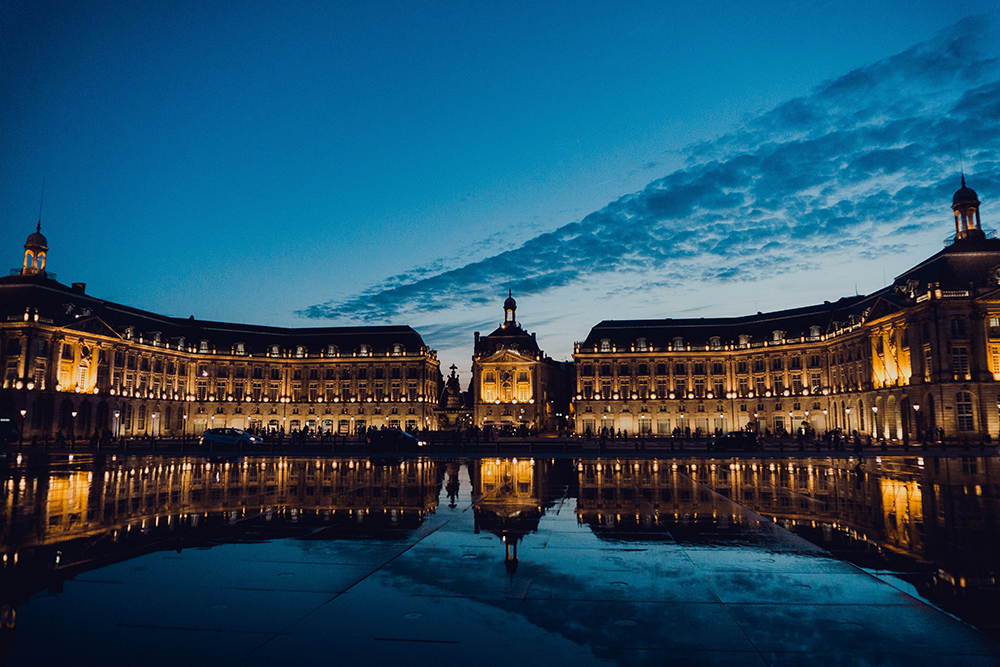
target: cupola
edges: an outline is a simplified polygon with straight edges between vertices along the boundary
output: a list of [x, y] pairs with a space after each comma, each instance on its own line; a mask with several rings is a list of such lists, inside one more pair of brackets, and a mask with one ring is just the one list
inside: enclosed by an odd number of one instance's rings
[[984, 239], [985, 235], [981, 229], [979, 209], [980, 202], [975, 191], [966, 186], [964, 174], [961, 176], [961, 188], [954, 194], [952, 207], [955, 218], [956, 231], [955, 240], [970, 239]]
[[48, 249], [46, 237], [40, 231], [40, 219], [35, 230], [37, 231], [28, 236], [24, 246], [25, 250], [23, 266], [21, 271], [21, 275], [28, 275], [45, 274], [45, 270], [46, 258]]

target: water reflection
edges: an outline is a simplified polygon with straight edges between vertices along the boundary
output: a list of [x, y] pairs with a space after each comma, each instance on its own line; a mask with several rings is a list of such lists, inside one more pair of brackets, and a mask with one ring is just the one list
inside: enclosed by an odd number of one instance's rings
[[[996, 457], [845, 459], [626, 459], [561, 459], [501, 458], [474, 460], [254, 457], [227, 459], [150, 456], [93, 458], [6, 459], [0, 472], [1, 632], [14, 628], [15, 610], [42, 589], [60, 590], [61, 582], [81, 572], [152, 551], [292, 537], [316, 540], [369, 539], [389, 542], [409, 539], [442, 507], [473, 510], [471, 533], [496, 535], [504, 545], [503, 553], [487, 556], [502, 561], [510, 585], [526, 559], [517, 546], [538, 529], [542, 520], [564, 510], [575, 510], [575, 526], [610, 544], [689, 544], [709, 548], [778, 542], [782, 528], [873, 572], [887, 572], [912, 586], [916, 593], [988, 630], [996, 627], [996, 572], [1000, 564], [1000, 464]], [[574, 576], [582, 574], [584, 558], [567, 548], [564, 558], [579, 559]], [[443, 558], [441, 582], [454, 564]]]

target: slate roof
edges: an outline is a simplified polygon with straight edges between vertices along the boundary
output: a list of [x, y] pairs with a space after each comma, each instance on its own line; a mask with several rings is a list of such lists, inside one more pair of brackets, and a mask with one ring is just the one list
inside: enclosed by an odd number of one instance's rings
[[42, 275], [26, 276], [0, 277], [0, 316], [5, 321], [22, 318], [27, 309], [36, 309], [40, 318], [60, 327], [78, 327], [84, 322], [98, 319], [123, 339], [128, 327], [134, 327], [134, 335], [149, 340], [154, 332], [159, 332], [162, 341], [174, 343], [183, 337], [189, 346], [206, 339], [219, 353], [229, 353], [237, 342], [242, 342], [248, 355], [263, 355], [272, 345], [279, 345], [284, 352], [303, 345], [310, 356], [325, 350], [328, 345], [336, 345], [342, 355], [358, 351], [366, 343], [377, 357], [386, 354], [398, 343], [408, 355], [420, 352], [425, 346], [419, 334], [409, 326], [387, 326], [288, 328], [211, 321], [170, 317], [95, 298]]
[[967, 292], [970, 298], [996, 291], [1000, 282], [1000, 239], [970, 238], [956, 241], [933, 256], [897, 277], [892, 285], [868, 295], [848, 297], [818, 305], [739, 317], [635, 320], [607, 320], [593, 327], [580, 349], [584, 352], [599, 346], [602, 339], [607, 339], [619, 350], [626, 350], [641, 337], [657, 350], [667, 350], [677, 336], [694, 347], [709, 345], [712, 337], [718, 336], [722, 344], [738, 343], [741, 335], [750, 335], [750, 344], [773, 340], [773, 331], [784, 331], [786, 339], [809, 338], [813, 326], [819, 327], [820, 334], [827, 334], [854, 321], [860, 321], [866, 312], [878, 313], [916, 306], [916, 297], [935, 289], [955, 293]]

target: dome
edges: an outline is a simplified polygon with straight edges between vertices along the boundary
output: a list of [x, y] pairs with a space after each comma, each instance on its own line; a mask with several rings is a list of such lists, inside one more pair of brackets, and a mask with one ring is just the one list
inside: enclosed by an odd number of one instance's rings
[[975, 191], [966, 186], [964, 176], [963, 174], [961, 183], [962, 187], [953, 195], [953, 205], [972, 203], [979, 203], [978, 197]]
[[25, 245], [26, 247], [30, 246], [41, 247], [47, 249], [47, 240], [45, 236], [40, 233], [40, 222], [36, 230], [36, 231], [28, 236]]
[[504, 306], [504, 310], [516, 310], [516, 302], [510, 294], [506, 300], [505, 299]]

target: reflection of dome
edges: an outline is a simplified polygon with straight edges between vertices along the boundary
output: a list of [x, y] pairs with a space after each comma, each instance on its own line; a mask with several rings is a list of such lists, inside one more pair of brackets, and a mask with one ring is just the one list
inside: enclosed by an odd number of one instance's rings
[[978, 197], [975, 191], [966, 186], [965, 180], [963, 174], [961, 181], [962, 187], [953, 195], [953, 205], [969, 203], [979, 203]]

